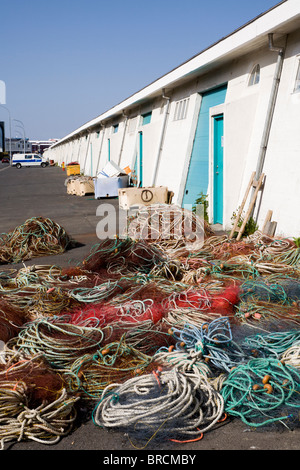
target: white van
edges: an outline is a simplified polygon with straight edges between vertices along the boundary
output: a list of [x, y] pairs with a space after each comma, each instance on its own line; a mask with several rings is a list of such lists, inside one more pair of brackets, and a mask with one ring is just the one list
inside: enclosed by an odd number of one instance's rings
[[38, 166], [45, 167], [49, 164], [49, 160], [42, 156], [38, 154], [30, 153], [26, 154], [14, 154], [12, 158], [12, 166], [14, 166], [19, 169], [20, 168], [24, 166], [25, 167]]

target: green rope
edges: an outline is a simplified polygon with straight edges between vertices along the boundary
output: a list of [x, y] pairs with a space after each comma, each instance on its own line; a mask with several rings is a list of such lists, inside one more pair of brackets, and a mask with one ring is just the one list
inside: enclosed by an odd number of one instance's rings
[[284, 351], [296, 343], [300, 341], [300, 330], [289, 330], [291, 331], [278, 332], [274, 332], [266, 334], [260, 334], [249, 336], [244, 339], [243, 346], [246, 348], [254, 350], [261, 354], [262, 356], [274, 358], [280, 358], [280, 355], [284, 353]]
[[263, 426], [293, 418], [293, 414], [295, 410], [300, 408], [299, 394], [300, 390], [300, 375], [298, 371], [290, 366], [286, 366], [276, 359], [263, 359], [254, 359], [233, 369], [223, 384], [221, 392], [224, 399], [224, 409], [228, 414], [239, 418], [246, 424], [253, 427]]

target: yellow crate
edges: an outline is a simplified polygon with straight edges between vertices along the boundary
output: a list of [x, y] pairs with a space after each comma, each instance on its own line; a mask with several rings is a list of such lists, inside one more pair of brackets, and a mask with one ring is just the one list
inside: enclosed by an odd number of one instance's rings
[[67, 172], [67, 176], [75, 175], [79, 175], [80, 173], [80, 165], [70, 165], [66, 167]]

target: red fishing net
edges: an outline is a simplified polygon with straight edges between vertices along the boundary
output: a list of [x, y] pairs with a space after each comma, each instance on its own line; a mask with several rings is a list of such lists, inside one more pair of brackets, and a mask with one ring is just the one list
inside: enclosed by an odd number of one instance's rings
[[165, 308], [192, 308], [207, 312], [218, 313], [224, 315], [231, 315], [234, 311], [234, 306], [238, 304], [239, 300], [239, 287], [235, 286], [230, 286], [218, 293], [213, 294], [209, 293], [204, 289], [196, 289], [192, 288], [188, 290], [171, 296], [164, 303]]
[[81, 308], [75, 309], [71, 312], [70, 319], [69, 321], [74, 324], [80, 324], [97, 321], [100, 327], [104, 327], [111, 324], [118, 323], [137, 323], [149, 320], [154, 323], [156, 323], [163, 318], [166, 313], [166, 309], [160, 302], [132, 300], [119, 305], [116, 305], [105, 302], [82, 306]]
[[24, 359], [10, 363], [7, 365], [0, 365], [0, 387], [8, 382], [15, 388], [21, 381], [26, 387], [26, 395], [30, 406], [37, 406], [43, 403], [50, 403], [57, 399], [63, 387], [65, 387], [65, 382], [61, 375], [54, 372], [45, 359], [41, 357]]
[[21, 310], [11, 305], [3, 299], [0, 299], [0, 340], [6, 342], [10, 339], [17, 335], [21, 327], [27, 320], [25, 313]]

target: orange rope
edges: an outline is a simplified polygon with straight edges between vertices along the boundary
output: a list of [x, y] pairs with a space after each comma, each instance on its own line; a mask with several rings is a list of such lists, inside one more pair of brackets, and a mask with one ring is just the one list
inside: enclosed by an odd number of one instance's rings
[[[202, 439], [203, 437], [203, 433], [201, 433], [201, 434], [198, 438], [187, 440], [180, 440], [170, 439], [170, 441], [178, 443], [187, 443], [196, 442]], [[199, 430], [198, 427], [197, 429]]]

